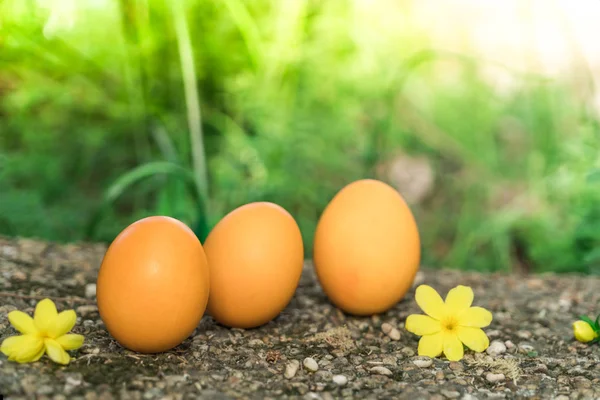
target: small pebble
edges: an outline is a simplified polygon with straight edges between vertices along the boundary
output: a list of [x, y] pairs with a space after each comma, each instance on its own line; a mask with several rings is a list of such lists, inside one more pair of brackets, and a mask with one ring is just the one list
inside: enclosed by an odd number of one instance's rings
[[392, 374], [392, 373], [388, 368], [380, 366], [378, 366], [371, 368], [369, 371], [374, 374], [384, 375], [387, 376], [391, 376]]
[[505, 380], [505, 375], [501, 373], [496, 374], [492, 373], [488, 373], [486, 376], [486, 380], [492, 383], [500, 382]]
[[590, 380], [582, 376], [577, 376], [573, 378], [572, 378], [571, 382], [573, 386], [580, 389], [587, 388], [591, 388], [592, 384]]
[[308, 357], [304, 359], [303, 364], [304, 368], [308, 370], [308, 371], [315, 372], [317, 371], [319, 367], [317, 361], [310, 357]]
[[83, 317], [89, 315], [98, 311], [98, 307], [95, 305], [83, 305], [78, 307], [77, 306], [76, 310], [78, 314]]
[[48, 385], [42, 385], [37, 389], [36, 393], [40, 395], [47, 395], [51, 393], [52, 393], [53, 389], [52, 386]]
[[412, 349], [408, 347], [406, 347], [402, 349], [401, 352], [408, 357], [411, 357], [415, 355], [415, 351]]
[[568, 299], [561, 298], [558, 303], [561, 309], [562, 307], [563, 311], [565, 311], [569, 309], [572, 305], [572, 301]]
[[289, 379], [293, 378], [296, 374], [299, 368], [299, 361], [295, 360], [291, 360], [286, 366], [284, 374], [285, 378]]
[[458, 362], [450, 362], [449, 367], [450, 369], [455, 370], [463, 370], [464, 368], [462, 364]]
[[91, 284], [87, 284], [85, 287], [85, 297], [90, 298], [94, 298], [96, 295], [96, 284], [92, 283]]
[[383, 323], [381, 326], [381, 329], [383, 333], [387, 335], [391, 332], [393, 328], [391, 324], [387, 323]]
[[81, 374], [74, 374], [76, 375], [71, 375], [66, 377], [64, 391], [68, 392], [72, 392], [74, 388], [79, 386], [82, 384], [83, 380]]
[[340, 386], [346, 385], [347, 381], [348, 383], [348, 378], [344, 375], [334, 375], [332, 379], [334, 383], [335, 383]]
[[13, 275], [13, 279], [16, 280], [20, 281], [24, 281], [27, 279], [27, 275], [21, 271], [16, 271]]
[[420, 358], [413, 360], [413, 364], [420, 368], [426, 368], [432, 365], [432, 361], [431, 358]]
[[422, 271], [418, 271], [413, 281], [412, 286], [413, 288], [416, 287], [425, 281], [425, 277], [423, 272]]
[[14, 247], [10, 247], [7, 245], [5, 245], [2, 249], [2, 253], [9, 258], [16, 258], [18, 254], [17, 249]]
[[501, 332], [498, 330], [491, 330], [487, 332], [486, 333], [488, 337], [495, 337], [500, 336]]
[[505, 344], [499, 341], [493, 341], [489, 346], [486, 351], [489, 355], [493, 356], [497, 356], [506, 352], [507, 349]]
[[458, 398], [460, 395], [460, 393], [456, 391], [443, 390], [439, 391], [447, 398], [453, 399], [454, 398]]
[[308, 400], [322, 400], [322, 397], [317, 393], [313, 392], [309, 392], [304, 395], [303, 399]]
[[393, 328], [392, 329], [388, 334], [388, 335], [392, 340], [396, 341], [400, 340], [401, 336], [399, 329]]
[[534, 350], [534, 347], [532, 345], [525, 343], [520, 343], [519, 346], [520, 349], [524, 351], [529, 352]]
[[249, 346], [252, 347], [257, 347], [264, 346], [265, 344], [262, 340], [255, 338], [256, 339], [251, 339], [248, 343]]
[[518, 331], [517, 334], [518, 337], [524, 339], [528, 339], [532, 337], [532, 333], [528, 331]]
[[397, 363], [397, 358], [393, 356], [384, 356], [382, 360], [383, 364], [391, 365], [395, 366]]
[[511, 349], [515, 347], [515, 345], [512, 341], [508, 340], [506, 341], [505, 342], [505, 346], [509, 349]]

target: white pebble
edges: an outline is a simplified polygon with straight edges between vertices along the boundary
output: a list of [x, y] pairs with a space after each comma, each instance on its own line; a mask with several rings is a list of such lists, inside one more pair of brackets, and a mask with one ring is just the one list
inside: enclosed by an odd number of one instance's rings
[[497, 356], [506, 352], [507, 349], [505, 344], [500, 341], [493, 341], [489, 346], [486, 351], [489, 355], [493, 356]]
[[319, 367], [317, 361], [310, 357], [308, 357], [304, 359], [303, 364], [304, 368], [308, 370], [308, 371], [315, 372], [317, 371]]
[[492, 373], [488, 373], [486, 376], [487, 381], [491, 382], [492, 383], [503, 381], [505, 380], [505, 375], [501, 373], [497, 374]]
[[425, 281], [425, 277], [423, 272], [422, 271], [418, 271], [415, 277], [411, 286], [414, 288], [415, 287], [416, 287]]
[[74, 377], [68, 376], [66, 379], [66, 385], [69, 386], [74, 387], [78, 386], [82, 384], [82, 380]]
[[303, 399], [310, 400], [322, 400], [322, 397], [317, 393], [313, 392], [309, 392], [304, 395]]
[[524, 351], [530, 352], [535, 350], [533, 346], [529, 344], [525, 343], [521, 343], [520, 345], [519, 343], [519, 348]]
[[511, 349], [515, 347], [515, 345], [512, 341], [508, 340], [504, 342], [506, 343], [505, 344], [508, 349]]
[[87, 284], [85, 287], [85, 297], [90, 298], [94, 298], [96, 295], [96, 284], [92, 283], [91, 284]]
[[370, 369], [371, 374], [372, 373], [381, 375], [390, 376], [392, 375], [392, 373], [388, 368], [380, 366], [377, 366]]
[[298, 370], [300, 363], [296, 360], [291, 360], [286, 366], [284, 374], [285, 378], [290, 379], [294, 377]]
[[387, 323], [383, 323], [381, 326], [381, 329], [383, 333], [387, 335], [388, 334], [392, 331], [393, 328], [391, 324]]
[[395, 328], [391, 328], [393, 329], [388, 333], [388, 335], [392, 340], [396, 341], [400, 340], [401, 335], [399, 330]]
[[420, 368], [426, 368], [432, 365], [432, 362], [431, 358], [419, 358], [414, 360], [413, 359], [413, 364], [414, 364]]
[[335, 383], [340, 386], [346, 385], [347, 381], [348, 383], [348, 378], [344, 375], [334, 375], [332, 379], [334, 383]]

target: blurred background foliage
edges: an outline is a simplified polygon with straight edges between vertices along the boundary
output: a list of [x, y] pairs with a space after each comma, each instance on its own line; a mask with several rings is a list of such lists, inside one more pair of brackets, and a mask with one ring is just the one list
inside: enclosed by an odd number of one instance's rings
[[119, 231], [138, 218], [155, 214], [171, 215], [191, 225], [201, 238], [224, 214], [249, 201], [268, 200], [284, 206], [300, 223], [309, 257], [318, 215], [340, 188], [357, 178], [374, 177], [393, 184], [409, 202], [419, 223], [423, 244], [423, 263], [429, 266], [494, 271], [567, 271], [600, 274], [600, 218], [599, 129], [592, 68], [571, 68], [569, 74], [550, 75], [534, 68], [517, 68], [469, 50], [462, 51], [442, 46], [432, 31], [418, 21], [418, 9], [415, 1], [315, 0], [280, 1], [258, 0], [88, 0], [1, 0], [0, 5], [0, 234], [40, 238], [60, 242], [88, 240], [110, 242]]

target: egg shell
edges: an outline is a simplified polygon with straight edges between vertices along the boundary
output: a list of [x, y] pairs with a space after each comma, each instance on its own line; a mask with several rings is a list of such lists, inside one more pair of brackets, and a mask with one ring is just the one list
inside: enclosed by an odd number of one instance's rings
[[191, 229], [179, 220], [162, 216], [152, 216], [133, 223], [123, 230], [110, 245], [103, 259], [97, 278], [97, 303], [100, 316], [110, 334], [123, 346], [131, 350], [144, 353], [155, 353], [169, 350], [183, 342], [197, 327], [205, 311], [208, 300], [210, 279], [207, 261], [202, 245]]
[[254, 328], [269, 322], [281, 313], [289, 303], [298, 285], [302, 273], [304, 258], [304, 248], [300, 230], [294, 218], [281, 206], [268, 202], [254, 202], [236, 208], [219, 221], [209, 234], [204, 245], [210, 269], [211, 288], [208, 305], [208, 312], [216, 321], [225, 326], [239, 328]]
[[386, 183], [372, 179], [364, 179], [350, 183], [339, 191], [329, 203], [320, 217], [314, 234], [313, 259], [315, 272], [322, 288], [332, 303], [345, 312], [360, 316], [372, 315], [386, 311], [402, 299], [410, 287], [419, 268], [421, 255], [419, 231], [412, 212], [400, 194]]

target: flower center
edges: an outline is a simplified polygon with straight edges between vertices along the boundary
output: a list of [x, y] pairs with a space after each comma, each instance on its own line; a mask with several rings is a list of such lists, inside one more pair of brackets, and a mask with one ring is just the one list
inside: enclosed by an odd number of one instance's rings
[[452, 316], [445, 318], [442, 322], [442, 328], [448, 331], [452, 331], [455, 330], [458, 326], [458, 321]]

